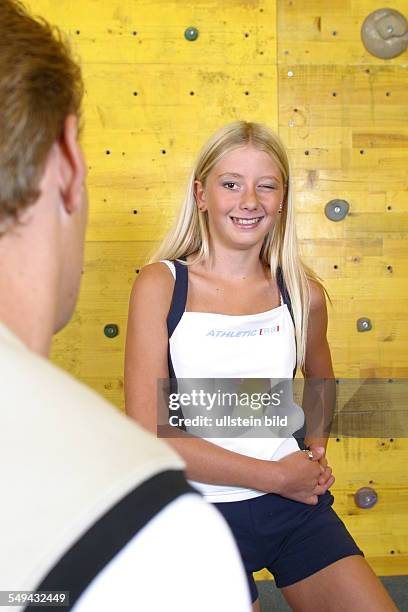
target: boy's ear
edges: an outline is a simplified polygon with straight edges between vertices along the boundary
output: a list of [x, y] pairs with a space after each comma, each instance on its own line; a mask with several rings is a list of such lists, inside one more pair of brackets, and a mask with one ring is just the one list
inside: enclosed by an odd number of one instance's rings
[[200, 212], [203, 212], [207, 210], [205, 191], [202, 182], [198, 180], [195, 180], [194, 185], [194, 191], [197, 204], [197, 206]]
[[78, 118], [74, 115], [68, 115], [64, 121], [63, 131], [58, 144], [60, 149], [61, 159], [61, 190], [66, 210], [70, 215], [80, 207], [82, 200], [86, 170], [84, 156], [80, 145], [78, 141]]

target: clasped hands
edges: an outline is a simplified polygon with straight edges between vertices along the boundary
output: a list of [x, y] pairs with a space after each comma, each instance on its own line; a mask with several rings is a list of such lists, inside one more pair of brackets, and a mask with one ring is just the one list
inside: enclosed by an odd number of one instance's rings
[[321, 469], [321, 473], [318, 480], [318, 485], [323, 487], [325, 492], [330, 488], [335, 481], [335, 477], [333, 476], [331, 467], [328, 464], [326, 456], [325, 448], [321, 446], [310, 444], [308, 447], [313, 453], [314, 460], [319, 462]]

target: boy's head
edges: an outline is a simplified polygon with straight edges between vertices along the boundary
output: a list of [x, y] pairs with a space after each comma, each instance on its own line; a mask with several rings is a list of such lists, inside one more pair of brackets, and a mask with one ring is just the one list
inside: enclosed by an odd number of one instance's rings
[[0, 235], [19, 218], [21, 212], [36, 201], [39, 195], [39, 183], [48, 153], [53, 143], [61, 137], [67, 115], [80, 116], [83, 86], [80, 68], [72, 59], [67, 44], [59, 31], [42, 20], [31, 17], [18, 0], [0, 0], [0, 192]]
[[[29, 295], [28, 284], [37, 283], [34, 287], [36, 291], [43, 285], [43, 301], [52, 304], [50, 325], [55, 332], [68, 322], [75, 307], [78, 294], [83, 263], [83, 252], [87, 213], [87, 200], [85, 186], [85, 163], [78, 139], [78, 131], [83, 93], [81, 70], [71, 56], [68, 44], [59, 30], [40, 18], [30, 16], [19, 0], [0, 0], [0, 247], [2, 262], [23, 287], [19, 295]], [[20, 269], [27, 269], [20, 282], [16, 269]]]

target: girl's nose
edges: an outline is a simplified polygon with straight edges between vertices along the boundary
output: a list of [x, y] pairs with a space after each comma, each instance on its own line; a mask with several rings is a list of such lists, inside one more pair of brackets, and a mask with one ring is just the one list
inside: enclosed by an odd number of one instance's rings
[[258, 206], [258, 200], [256, 192], [256, 190], [252, 188], [247, 190], [246, 190], [243, 195], [240, 205], [241, 209], [251, 210], [255, 210]]

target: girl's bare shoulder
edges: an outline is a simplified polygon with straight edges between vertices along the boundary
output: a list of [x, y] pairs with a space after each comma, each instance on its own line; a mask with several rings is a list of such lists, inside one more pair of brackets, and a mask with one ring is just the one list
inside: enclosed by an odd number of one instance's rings
[[311, 312], [319, 312], [324, 313], [326, 310], [326, 300], [325, 291], [323, 286], [317, 279], [313, 279], [308, 276], [308, 280], [310, 295], [310, 308]]
[[142, 303], [150, 308], [159, 309], [163, 308], [167, 313], [171, 303], [175, 280], [171, 271], [165, 263], [160, 262], [156, 262], [143, 267], [134, 282], [131, 295], [131, 304], [140, 304]]

